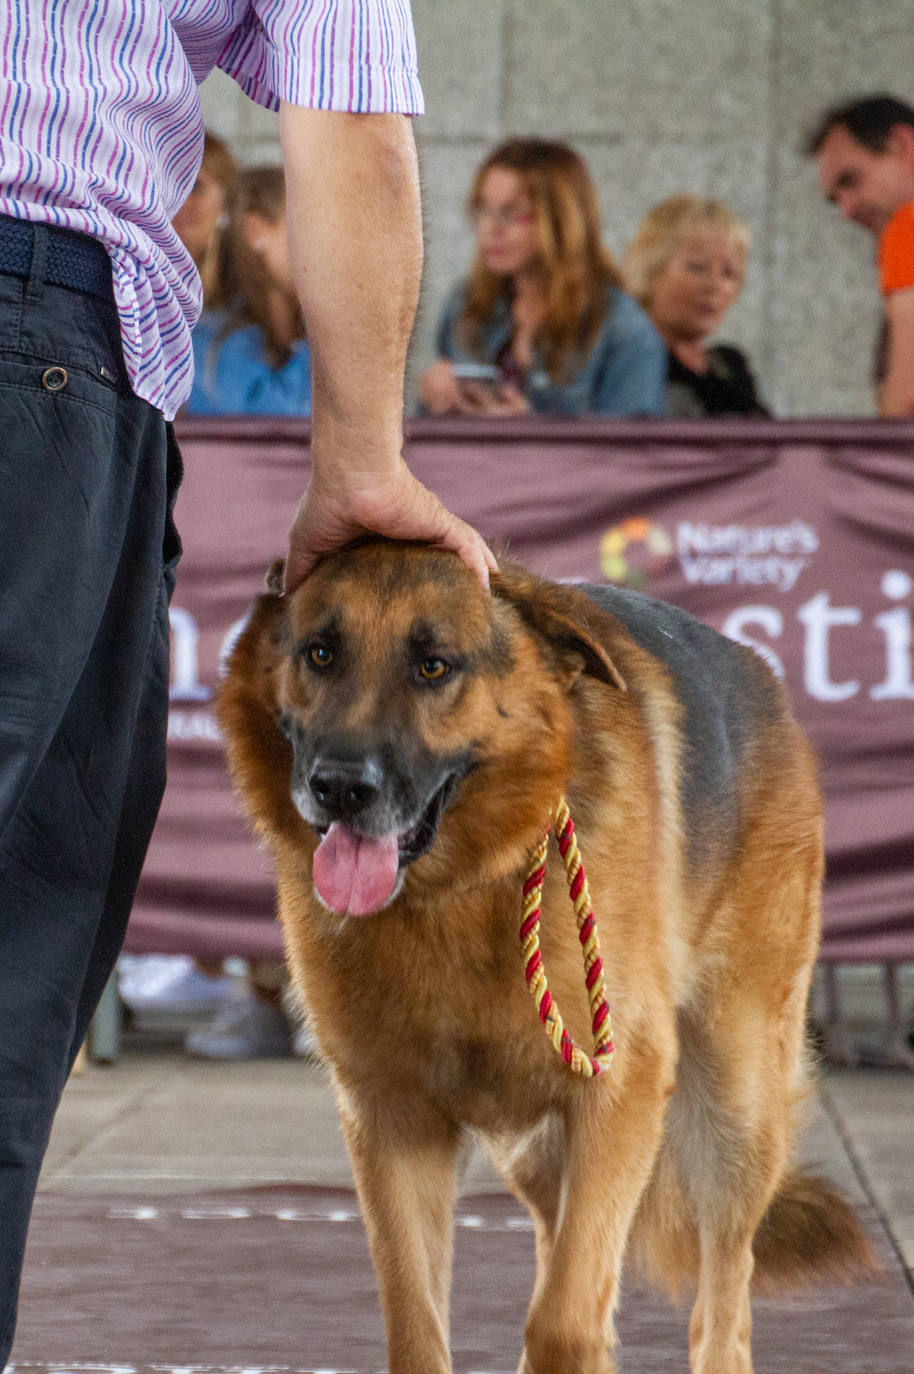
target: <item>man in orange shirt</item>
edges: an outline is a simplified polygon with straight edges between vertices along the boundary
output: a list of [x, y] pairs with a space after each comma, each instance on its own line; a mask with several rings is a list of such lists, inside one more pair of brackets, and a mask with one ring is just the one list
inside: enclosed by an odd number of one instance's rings
[[877, 260], [884, 306], [883, 328], [877, 355], [876, 377], [879, 415], [914, 418], [914, 107], [894, 97], [878, 94], [832, 108], [822, 118], [807, 144], [808, 155], [817, 158], [820, 180], [826, 197], [848, 219], [869, 230], [878, 240]]

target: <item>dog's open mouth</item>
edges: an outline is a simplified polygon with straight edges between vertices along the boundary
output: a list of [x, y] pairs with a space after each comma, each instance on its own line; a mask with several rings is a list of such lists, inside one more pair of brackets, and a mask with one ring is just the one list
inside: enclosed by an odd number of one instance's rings
[[413, 862], [430, 849], [435, 839], [442, 814], [454, 790], [456, 780], [453, 775], [447, 778], [434, 794], [417, 823], [398, 838], [398, 847], [400, 862], [405, 865]]
[[377, 837], [362, 835], [341, 822], [333, 822], [324, 834], [313, 859], [313, 880], [318, 896], [331, 910], [344, 914], [361, 916], [373, 914], [387, 905], [394, 896], [402, 870], [430, 849], [434, 841], [443, 811], [455, 783], [450, 776], [434, 794], [418, 821], [403, 833]]

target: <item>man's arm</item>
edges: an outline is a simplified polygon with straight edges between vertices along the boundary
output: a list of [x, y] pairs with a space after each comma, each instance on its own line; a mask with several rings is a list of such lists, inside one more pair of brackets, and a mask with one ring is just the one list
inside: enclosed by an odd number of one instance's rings
[[885, 298], [885, 314], [888, 327], [888, 354], [885, 378], [879, 390], [879, 412], [881, 416], [914, 418], [914, 287], [891, 292]]
[[312, 361], [312, 482], [293, 520], [286, 576], [286, 591], [292, 591], [320, 556], [367, 529], [396, 537], [428, 540], [455, 549], [484, 583], [495, 561], [478, 534], [453, 516], [410, 474], [402, 458], [403, 391], [406, 354], [418, 297], [422, 260], [422, 235], [417, 160], [410, 118], [391, 114], [345, 114], [282, 104], [280, 128], [287, 187], [287, 213], [293, 268], [308, 330]]

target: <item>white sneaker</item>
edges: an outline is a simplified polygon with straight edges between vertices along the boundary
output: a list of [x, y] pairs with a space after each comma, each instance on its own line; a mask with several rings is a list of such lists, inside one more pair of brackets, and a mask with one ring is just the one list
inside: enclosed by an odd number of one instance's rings
[[234, 978], [224, 974], [212, 977], [200, 971], [189, 956], [124, 956], [118, 960], [118, 982], [120, 998], [134, 1014], [167, 1013], [178, 1015], [213, 1012], [233, 996], [236, 985]]
[[262, 1000], [251, 992], [224, 1008], [208, 1026], [192, 1032], [185, 1039], [185, 1051], [194, 1056], [218, 1060], [233, 1060], [257, 1058], [290, 1057], [293, 1052], [292, 1030], [286, 1017], [280, 1008]]

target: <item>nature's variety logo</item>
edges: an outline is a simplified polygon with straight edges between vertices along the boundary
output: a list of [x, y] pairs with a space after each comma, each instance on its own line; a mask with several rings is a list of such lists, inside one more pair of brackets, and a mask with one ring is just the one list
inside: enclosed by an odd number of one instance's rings
[[658, 574], [674, 554], [673, 540], [662, 526], [644, 517], [633, 516], [610, 528], [602, 538], [600, 548], [601, 569], [607, 580], [637, 589], [644, 588], [652, 575]]
[[771, 586], [784, 593], [791, 591], [819, 548], [819, 538], [815, 528], [799, 517], [787, 524], [779, 525], [710, 524], [705, 521], [679, 521], [676, 531], [676, 547], [681, 569], [689, 583], [712, 586]]
[[642, 516], [633, 516], [610, 528], [603, 536], [600, 547], [601, 570], [608, 581], [642, 589], [675, 559], [687, 583], [707, 586], [772, 587], [783, 593], [790, 592], [809, 565], [820, 544], [816, 528], [799, 518], [783, 525], [714, 524], [701, 520], [679, 520], [671, 534], [658, 523]]

